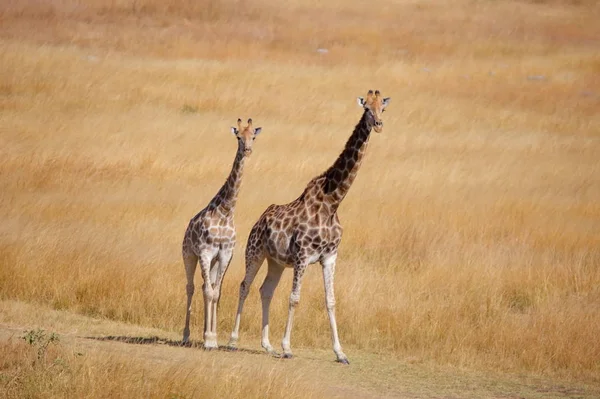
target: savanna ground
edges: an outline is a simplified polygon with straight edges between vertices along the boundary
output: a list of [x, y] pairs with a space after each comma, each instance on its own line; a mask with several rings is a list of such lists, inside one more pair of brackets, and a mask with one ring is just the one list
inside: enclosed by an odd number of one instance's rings
[[[0, 2], [0, 392], [7, 397], [374, 397], [600, 397], [600, 38], [600, 6], [593, 1], [295, 1], [90, 0], [10, 1]], [[244, 242], [253, 223], [268, 205], [295, 200], [309, 180], [332, 164], [361, 115], [354, 98], [376, 88], [393, 99], [384, 117], [384, 133], [373, 135], [364, 164], [339, 213], [345, 228], [336, 275], [337, 318], [342, 342], [351, 366], [334, 364], [319, 265], [313, 266], [306, 276], [292, 334], [293, 361], [278, 360], [260, 352], [260, 286], [265, 270], [256, 278], [242, 318], [241, 352], [225, 352], [176, 347], [184, 322], [185, 278], [179, 250], [187, 221], [211, 199], [228, 175], [237, 145], [228, 128], [239, 118], [251, 118], [264, 129], [246, 166], [236, 215], [239, 243], [224, 283], [219, 316], [219, 343], [226, 344], [232, 326], [243, 265]], [[292, 276], [287, 270], [272, 302], [271, 342], [281, 340]], [[192, 339], [201, 340], [202, 297], [195, 295]], [[18, 338], [42, 328], [28, 343]]]

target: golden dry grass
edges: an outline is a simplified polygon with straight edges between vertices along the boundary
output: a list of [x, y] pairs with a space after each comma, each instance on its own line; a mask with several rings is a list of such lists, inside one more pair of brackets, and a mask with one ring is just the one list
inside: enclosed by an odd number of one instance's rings
[[39, 348], [47, 342], [49, 333], [41, 330], [42, 339], [30, 345], [17, 337], [0, 342], [0, 382], [0, 391], [4, 398], [64, 398], [68, 397], [121, 398], [176, 398], [199, 397], [209, 398], [230, 397], [294, 398], [323, 397], [323, 389], [305, 384], [299, 374], [293, 379], [287, 374], [278, 373], [278, 364], [267, 366], [241, 362], [227, 369], [214, 366], [215, 360], [211, 363], [202, 363], [188, 359], [170, 363], [165, 359], [131, 357], [130, 353], [108, 352], [104, 349], [71, 347], [60, 342], [52, 343], [40, 352]]
[[[594, 2], [387, 2], [330, 1], [325, 4], [310, 2], [223, 1], [210, 6], [190, 1], [54, 1], [43, 4], [31, 1], [0, 4], [0, 298], [24, 300], [91, 315], [174, 331], [183, 329], [185, 284], [179, 246], [188, 220], [212, 198], [228, 174], [236, 146], [227, 129], [239, 117], [251, 117], [264, 128], [246, 169], [236, 217], [240, 242], [226, 279], [220, 311], [219, 342], [224, 345], [231, 327], [243, 268], [243, 243], [253, 223], [269, 204], [289, 202], [301, 192], [308, 180], [331, 165], [361, 114], [353, 99], [373, 87], [392, 97], [383, 133], [373, 137], [361, 172], [339, 212], [345, 228], [336, 281], [340, 335], [347, 354], [360, 350], [465, 367], [537, 373], [598, 382], [600, 373], [600, 149], [600, 7]], [[319, 269], [316, 265], [306, 276], [292, 338], [292, 347], [330, 347]], [[257, 278], [245, 310], [241, 333], [242, 345], [258, 346], [260, 309], [257, 293], [264, 271]], [[272, 305], [272, 341], [281, 338], [290, 286], [287, 271]], [[201, 337], [201, 296], [196, 296], [193, 337]]]
[[[396, 358], [354, 349], [352, 367], [343, 367], [331, 360], [331, 349], [297, 349], [294, 361], [265, 356], [264, 351], [204, 351], [199, 348], [201, 341], [195, 341], [193, 347], [179, 348], [180, 332], [171, 332], [56, 310], [43, 305], [3, 299], [0, 307], [0, 397], [165, 397], [174, 398], [197, 397], [274, 397], [369, 398], [377, 397], [426, 398], [430, 397], [499, 398], [563, 399], [567, 396], [583, 399], [596, 399], [600, 393], [600, 385], [527, 374], [508, 374], [488, 369], [479, 371], [421, 361], [415, 358]], [[40, 352], [53, 333], [60, 338]], [[30, 346], [22, 340], [23, 336], [35, 338]], [[34, 329], [21, 327], [36, 325]]]

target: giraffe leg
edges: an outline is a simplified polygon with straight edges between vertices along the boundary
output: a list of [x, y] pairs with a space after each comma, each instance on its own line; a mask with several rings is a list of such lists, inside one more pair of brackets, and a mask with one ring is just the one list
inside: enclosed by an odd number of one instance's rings
[[290, 344], [291, 333], [293, 322], [293, 317], [295, 309], [299, 302], [300, 298], [300, 291], [303, 277], [307, 264], [298, 264], [294, 266], [294, 274], [292, 288], [289, 301], [289, 308], [288, 317], [282, 342], [283, 356], [285, 358], [289, 358], [293, 357]]
[[213, 260], [213, 256], [206, 251], [201, 254], [199, 258], [202, 274], [204, 281], [203, 287], [204, 305], [204, 341], [203, 345], [204, 349], [217, 349], [216, 340], [211, 331], [212, 321], [212, 313], [213, 291], [211, 280], [211, 267]]
[[216, 325], [217, 321], [215, 317], [214, 309], [216, 306], [216, 283], [218, 276], [218, 269], [220, 268], [218, 255], [212, 259], [210, 270], [210, 282], [212, 290], [212, 294], [208, 309], [210, 313], [210, 322], [207, 328], [211, 337], [213, 337], [216, 342]]
[[204, 302], [204, 319], [203, 348], [208, 350], [213, 349], [216, 347], [213, 342], [212, 335], [210, 329], [212, 322], [212, 294], [207, 294], [207, 286], [210, 286], [210, 282], [206, 280], [202, 287], [203, 288]]
[[337, 254], [334, 254], [321, 260], [325, 290], [326, 306], [330, 322], [333, 347], [333, 351], [335, 352], [338, 362], [345, 364], [350, 364], [346, 356], [343, 352], [339, 340], [335, 315], [334, 277]]
[[214, 278], [213, 288], [212, 315], [211, 319], [212, 323], [210, 327], [212, 335], [214, 336], [215, 346], [217, 343], [217, 323], [218, 325], [217, 312], [221, 289], [224, 276], [230, 264], [233, 255], [232, 250], [224, 250], [219, 252], [217, 266], [212, 268], [216, 271]]
[[191, 311], [192, 299], [194, 292], [194, 276], [198, 261], [198, 257], [192, 253], [188, 253], [184, 252], [183, 257], [184, 264], [186, 273], [187, 283], [186, 287], [187, 299], [186, 312], [185, 325], [183, 333], [183, 343], [187, 343], [189, 341], [190, 331], [189, 327]]
[[265, 259], [265, 255], [263, 251], [256, 253], [250, 253], [247, 248], [246, 255], [246, 273], [244, 279], [240, 285], [239, 296], [239, 300], [237, 312], [230, 340], [228, 346], [236, 348], [239, 337], [239, 330], [243, 306], [249, 292], [250, 287], [256, 275]]
[[275, 353], [269, 341], [269, 310], [272, 297], [282, 275], [284, 268], [285, 267], [268, 258], [268, 272], [260, 289], [262, 304], [262, 333], [261, 346], [269, 353]]

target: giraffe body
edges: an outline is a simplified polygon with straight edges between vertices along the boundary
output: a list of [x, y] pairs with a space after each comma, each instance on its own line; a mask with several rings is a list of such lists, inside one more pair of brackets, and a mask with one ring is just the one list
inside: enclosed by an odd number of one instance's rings
[[230, 345], [235, 346], [239, 337], [239, 326], [244, 302], [248, 294], [250, 286], [265, 259], [268, 263], [268, 271], [264, 282], [260, 289], [263, 311], [262, 332], [262, 347], [272, 354], [273, 349], [269, 341], [269, 307], [275, 289], [285, 268], [290, 266], [294, 272], [292, 290], [290, 295], [288, 319], [282, 344], [284, 357], [292, 357], [290, 340], [294, 311], [300, 300], [300, 291], [303, 275], [308, 265], [319, 262], [322, 266], [326, 297], [326, 304], [331, 326], [333, 349], [339, 362], [348, 364], [348, 359], [342, 350], [338, 335], [335, 314], [334, 277], [338, 247], [342, 238], [343, 229], [337, 214], [337, 209], [347, 193], [359, 169], [367, 147], [371, 130], [381, 131], [382, 125], [380, 116], [390, 100], [370, 91], [366, 100], [358, 99], [364, 109], [363, 115], [349, 139], [343, 151], [335, 162], [327, 171], [311, 180], [300, 197], [286, 205], [270, 205], [253, 227], [249, 236], [245, 255], [246, 267], [246, 275], [240, 286], [238, 310], [233, 331], [231, 336]]
[[197, 264], [200, 264], [203, 279], [204, 313], [204, 348], [208, 349], [217, 348], [217, 310], [223, 278], [231, 261], [233, 252], [236, 242], [236, 234], [234, 220], [234, 214], [237, 197], [241, 184], [241, 180], [245, 159], [252, 151], [252, 143], [262, 128], [252, 128], [252, 119], [248, 120], [248, 126], [242, 129], [241, 122], [238, 118], [238, 129], [232, 127], [232, 132], [238, 140], [238, 147], [231, 172], [225, 183], [208, 205], [190, 220], [184, 236], [182, 251], [187, 281], [186, 289], [187, 295], [186, 317], [183, 335], [183, 341], [188, 342], [190, 334], [189, 328], [192, 299], [194, 292], [194, 277]]

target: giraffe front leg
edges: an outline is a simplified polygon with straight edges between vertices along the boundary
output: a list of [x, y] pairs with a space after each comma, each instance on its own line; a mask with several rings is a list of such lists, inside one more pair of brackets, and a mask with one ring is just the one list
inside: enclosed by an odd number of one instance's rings
[[217, 348], [216, 340], [211, 330], [212, 323], [212, 308], [214, 292], [211, 282], [210, 270], [213, 259], [211, 255], [205, 252], [199, 257], [202, 274], [204, 281], [203, 287], [204, 307], [204, 340], [203, 347], [208, 350]]
[[215, 338], [212, 332], [212, 327], [213, 321], [212, 317], [213, 315], [212, 308], [213, 310], [212, 288], [207, 288], [207, 286], [210, 286], [210, 282], [206, 282], [203, 286], [204, 302], [204, 317], [205, 315], [204, 324], [204, 336], [203, 348], [207, 350], [216, 349], [217, 347]]
[[271, 301], [275, 290], [281, 278], [284, 268], [285, 267], [280, 265], [271, 259], [268, 259], [268, 271], [260, 290], [262, 305], [262, 332], [261, 345], [269, 354], [276, 354], [269, 340], [269, 310]]
[[210, 331], [213, 338], [215, 347], [218, 347], [217, 340], [217, 328], [218, 322], [217, 313], [223, 279], [226, 272], [230, 264], [233, 255], [232, 250], [224, 250], [219, 252], [217, 263], [216, 267], [212, 266], [216, 271], [213, 280], [213, 294], [211, 312], [212, 312], [211, 319]]
[[337, 254], [334, 254], [321, 260], [325, 290], [326, 306], [330, 322], [333, 347], [333, 350], [337, 357], [337, 361], [343, 364], [349, 364], [347, 356], [343, 353], [338, 334], [335, 313], [334, 277]]
[[300, 297], [300, 292], [302, 280], [307, 265], [305, 262], [300, 264], [294, 265], [294, 274], [291, 294], [290, 295], [288, 317], [282, 342], [283, 356], [285, 358], [292, 358], [293, 356], [291, 349], [291, 331], [292, 329], [294, 312], [296, 307], [299, 303]]

